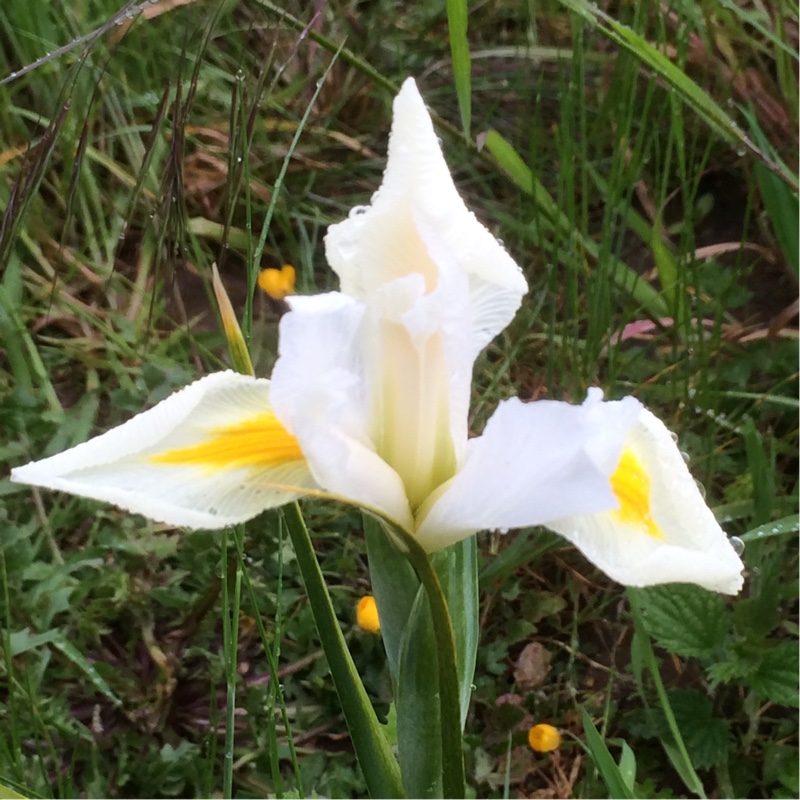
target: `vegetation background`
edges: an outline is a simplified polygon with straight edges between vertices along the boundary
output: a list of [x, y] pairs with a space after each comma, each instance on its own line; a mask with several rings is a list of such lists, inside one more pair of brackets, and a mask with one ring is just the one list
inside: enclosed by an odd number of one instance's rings
[[[407, 4], [376, 0], [269, 1], [162, 0], [119, 6], [119, 0], [5, 0], [0, 8], [0, 427], [0, 626], [0, 794], [51, 797], [221, 796], [231, 783], [237, 796], [360, 796], [364, 789], [279, 514], [248, 524], [244, 553], [222, 548], [220, 534], [171, 531], [96, 503], [10, 484], [6, 469], [86, 440], [228, 361], [209, 285], [214, 262], [243, 317], [258, 375], [270, 374], [282, 305], [252, 291], [258, 269], [295, 264], [301, 294], [335, 287], [321, 247], [326, 227], [369, 198], [381, 180], [393, 92], [406, 75], [414, 75], [440, 127], [444, 150], [465, 199], [521, 264], [532, 288], [514, 324], [483, 354], [476, 367], [472, 430], [477, 433], [498, 399], [511, 394], [582, 400], [586, 387], [600, 384], [611, 398], [634, 393], [670, 424], [727, 532], [743, 539], [748, 581], [741, 596], [730, 600], [684, 586], [627, 593], [542, 529], [481, 536], [482, 638], [466, 743], [471, 786], [477, 796], [796, 797], [798, 793], [797, 330], [798, 7], [793, 0], [630, 2], [487, 0]], [[354, 626], [354, 605], [369, 589], [360, 519], [348, 511], [308, 503], [305, 511], [342, 624], [373, 701], [391, 723], [390, 689], [380, 640]], [[543, 755], [526, 747], [527, 728], [544, 720], [565, 732], [562, 748]], [[241, 615], [229, 591], [241, 566]]]

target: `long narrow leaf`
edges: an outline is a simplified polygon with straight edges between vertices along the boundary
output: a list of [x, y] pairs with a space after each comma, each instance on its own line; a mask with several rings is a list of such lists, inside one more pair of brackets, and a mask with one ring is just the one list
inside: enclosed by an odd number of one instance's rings
[[283, 514], [301, 571], [318, 632], [343, 710], [356, 754], [372, 797], [404, 797], [399, 768], [358, 673], [336, 617], [310, 537], [298, 505], [295, 503], [285, 507]]
[[404, 789], [408, 797], [434, 798], [442, 795], [442, 739], [440, 706], [437, 699], [439, 690], [437, 649], [428, 597], [420, 586], [403, 638], [396, 698], [398, 745]]
[[453, 627], [456, 647], [462, 731], [465, 725], [470, 702], [479, 640], [479, 607], [477, 541], [474, 535], [450, 547], [433, 561], [447, 600]]
[[619, 767], [611, 755], [603, 739], [585, 709], [581, 709], [583, 724], [586, 737], [586, 749], [605, 784], [609, 792], [609, 797], [624, 800], [632, 800], [635, 796], [629, 787]]
[[447, 0], [447, 12], [454, 81], [460, 109], [462, 124], [465, 136], [469, 139], [471, 127], [471, 65], [469, 43], [467, 36], [468, 18], [467, 0]]
[[420, 582], [408, 561], [392, 543], [378, 520], [364, 513], [364, 530], [367, 549], [372, 590], [378, 605], [382, 637], [393, 682], [397, 685], [403, 636], [408, 624], [414, 602], [419, 590]]
[[436, 645], [441, 733], [442, 773], [443, 795], [448, 798], [465, 797], [465, 778], [456, 646], [455, 637], [446, 598], [436, 572], [427, 554], [420, 546], [414, 537], [399, 528], [392, 528], [393, 532], [406, 548], [408, 556], [425, 590], [430, 606]]

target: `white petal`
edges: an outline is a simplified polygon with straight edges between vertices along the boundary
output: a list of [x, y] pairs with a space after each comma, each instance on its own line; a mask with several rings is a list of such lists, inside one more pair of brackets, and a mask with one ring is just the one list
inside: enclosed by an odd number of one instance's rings
[[442, 260], [436, 288], [426, 294], [421, 275], [411, 275], [391, 281], [376, 292], [370, 305], [364, 335], [373, 435], [378, 453], [395, 468], [403, 480], [412, 510], [420, 505], [436, 487], [453, 476], [463, 460], [467, 437], [467, 424], [473, 356], [470, 349], [469, 314], [468, 282], [463, 273]]
[[[12, 480], [106, 501], [161, 522], [177, 526], [212, 529], [246, 521], [266, 509], [284, 504], [316, 486], [296, 443], [276, 422], [271, 412], [269, 381], [223, 372], [204, 377], [113, 430], [55, 456], [14, 469]], [[258, 442], [253, 446], [253, 436], [264, 436], [263, 452]]]
[[548, 523], [550, 527], [570, 540], [596, 565], [614, 579], [626, 585], [643, 586], [672, 582], [694, 583], [713, 591], [734, 594], [741, 590], [743, 564], [705, 502], [667, 428], [649, 410], [643, 409], [636, 424], [628, 434], [626, 445], [639, 461], [650, 481], [650, 515], [660, 534], [654, 535], [644, 526], [631, 524], [621, 519], [619, 513], [611, 511], [588, 515], [573, 516]]
[[282, 317], [280, 329], [280, 355], [272, 376], [272, 399], [277, 415], [299, 441], [315, 479], [324, 489], [358, 505], [378, 511], [404, 527], [411, 529], [411, 516], [404, 487], [399, 476], [376, 452], [369, 430], [370, 418], [361, 344], [364, 313], [364, 305], [338, 292], [311, 297], [291, 299], [292, 311]]
[[581, 407], [554, 401], [541, 401], [525, 404], [515, 398], [501, 403], [481, 436], [469, 442], [466, 461], [463, 468], [449, 484], [420, 511], [417, 537], [428, 551], [438, 550], [479, 530], [493, 528], [507, 529], [539, 524], [579, 509], [583, 512], [616, 506], [616, 501], [608, 480], [618, 462], [626, 432], [634, 422], [642, 406], [632, 398], [611, 402], [601, 402], [592, 394]]
[[342, 291], [366, 302], [376, 287], [415, 272], [423, 276], [427, 291], [432, 291], [438, 280], [438, 262], [445, 256], [467, 275], [471, 292], [470, 312], [466, 321], [472, 332], [473, 358], [514, 316], [527, 286], [519, 268], [503, 247], [466, 207], [453, 184], [429, 115], [413, 80], [408, 78], [395, 100], [387, 166], [382, 185], [367, 208], [354, 209], [349, 219], [329, 228], [325, 241], [328, 260], [340, 278]]

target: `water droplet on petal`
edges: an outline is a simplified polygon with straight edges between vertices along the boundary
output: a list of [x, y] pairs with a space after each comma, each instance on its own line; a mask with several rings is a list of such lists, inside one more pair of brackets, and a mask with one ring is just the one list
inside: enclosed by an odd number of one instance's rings
[[745, 548], [745, 544], [743, 540], [739, 537], [733, 536], [729, 540], [732, 547], [735, 553], [740, 557], [744, 552]]

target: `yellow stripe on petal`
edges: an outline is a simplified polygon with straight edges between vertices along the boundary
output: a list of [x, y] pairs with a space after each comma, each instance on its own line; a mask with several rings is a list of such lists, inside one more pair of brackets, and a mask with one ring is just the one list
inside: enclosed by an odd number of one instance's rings
[[304, 459], [299, 443], [280, 423], [272, 412], [265, 412], [239, 423], [214, 429], [209, 440], [200, 444], [171, 450], [151, 457], [150, 461], [157, 464], [202, 467], [211, 472], [224, 469], [273, 466]]
[[621, 523], [638, 528], [654, 538], [663, 539], [664, 535], [652, 517], [650, 506], [650, 479], [645, 468], [630, 448], [626, 447], [623, 452], [618, 465], [610, 480], [612, 489], [620, 504], [620, 508], [612, 512]]

